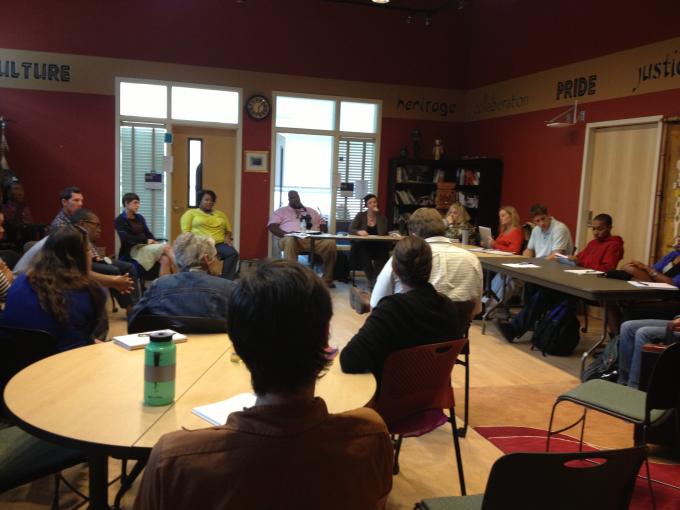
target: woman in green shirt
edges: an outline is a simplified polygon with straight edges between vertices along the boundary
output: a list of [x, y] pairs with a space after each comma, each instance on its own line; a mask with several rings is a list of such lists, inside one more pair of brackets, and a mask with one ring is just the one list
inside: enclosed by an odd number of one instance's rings
[[238, 253], [232, 245], [231, 225], [227, 216], [221, 211], [215, 210], [216, 194], [211, 190], [201, 190], [198, 194], [199, 207], [195, 209], [190, 209], [181, 216], [181, 232], [191, 232], [195, 234], [209, 237], [214, 240], [218, 256], [224, 262], [221, 277], [233, 280], [236, 274], [239, 257]]

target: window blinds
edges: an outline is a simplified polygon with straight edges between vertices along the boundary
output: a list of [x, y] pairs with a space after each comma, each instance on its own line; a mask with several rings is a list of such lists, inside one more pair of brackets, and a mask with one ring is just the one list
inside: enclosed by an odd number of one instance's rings
[[[340, 138], [338, 148], [338, 171], [341, 182], [355, 183], [355, 197], [343, 197], [339, 189], [336, 193], [336, 222], [351, 222], [357, 214], [364, 209], [363, 199], [364, 193], [374, 193], [375, 147], [375, 139]], [[357, 190], [357, 181], [366, 181], [365, 192], [356, 197]]]
[[136, 126], [122, 125], [120, 129], [120, 178], [120, 197], [129, 192], [133, 192], [139, 195], [141, 204], [139, 211], [145, 218], [149, 228], [156, 238], [167, 238], [165, 193], [166, 183], [164, 174], [162, 189], [155, 190], [147, 189], [145, 185], [145, 174], [154, 171], [163, 174], [164, 139], [165, 129], [157, 127]]

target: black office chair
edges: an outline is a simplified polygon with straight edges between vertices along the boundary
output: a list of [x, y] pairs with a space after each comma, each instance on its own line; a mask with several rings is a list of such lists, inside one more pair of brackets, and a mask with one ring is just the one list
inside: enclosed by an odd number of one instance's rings
[[137, 333], [162, 329], [171, 329], [177, 332], [184, 333], [206, 334], [213, 333], [226, 333], [227, 329], [227, 325], [226, 320], [208, 317], [174, 316], [143, 314], [138, 314], [128, 325], [128, 333]]
[[[54, 474], [54, 491], [52, 509], [59, 509], [59, 486], [62, 481], [85, 502], [89, 499], [60, 476], [60, 472], [75, 465], [88, 462], [84, 452], [55, 444], [35, 437], [16, 426], [0, 429], [0, 492], [4, 492], [49, 475]], [[0, 394], [4, 394], [4, 388], [13, 375], [29, 365], [57, 352], [56, 343], [52, 336], [46, 331], [6, 327], [0, 327]], [[6, 408], [3, 398], [2, 406], [3, 414], [11, 420], [11, 414]]]
[[478, 509], [489, 510], [504, 509], [541, 510], [545, 509], [558, 510], [620, 510], [628, 508], [633, 493], [636, 477], [647, 452], [645, 446], [626, 449], [592, 452], [560, 453], [512, 453], [499, 458], [492, 467], [484, 494], [469, 496], [425, 499], [415, 505], [418, 510], [467, 510]]

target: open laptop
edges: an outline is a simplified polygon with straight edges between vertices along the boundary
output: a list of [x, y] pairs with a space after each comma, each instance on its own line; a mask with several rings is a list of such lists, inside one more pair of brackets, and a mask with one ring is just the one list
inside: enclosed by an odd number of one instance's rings
[[480, 235], [480, 246], [486, 248], [490, 248], [491, 246], [492, 235], [491, 228], [482, 226], [479, 226], [478, 228]]

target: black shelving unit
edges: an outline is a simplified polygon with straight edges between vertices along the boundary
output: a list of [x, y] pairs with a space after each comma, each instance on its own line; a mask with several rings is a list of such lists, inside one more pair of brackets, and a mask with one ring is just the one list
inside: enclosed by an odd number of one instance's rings
[[488, 226], [493, 228], [496, 234], [502, 179], [502, 163], [501, 159], [477, 158], [478, 159], [432, 160], [391, 159], [389, 168], [387, 213], [391, 228], [397, 229], [404, 226], [408, 215], [420, 207], [436, 207], [444, 214], [449, 206], [436, 203], [438, 182], [455, 183], [452, 200], [462, 202], [471, 217], [471, 223], [475, 226]]

